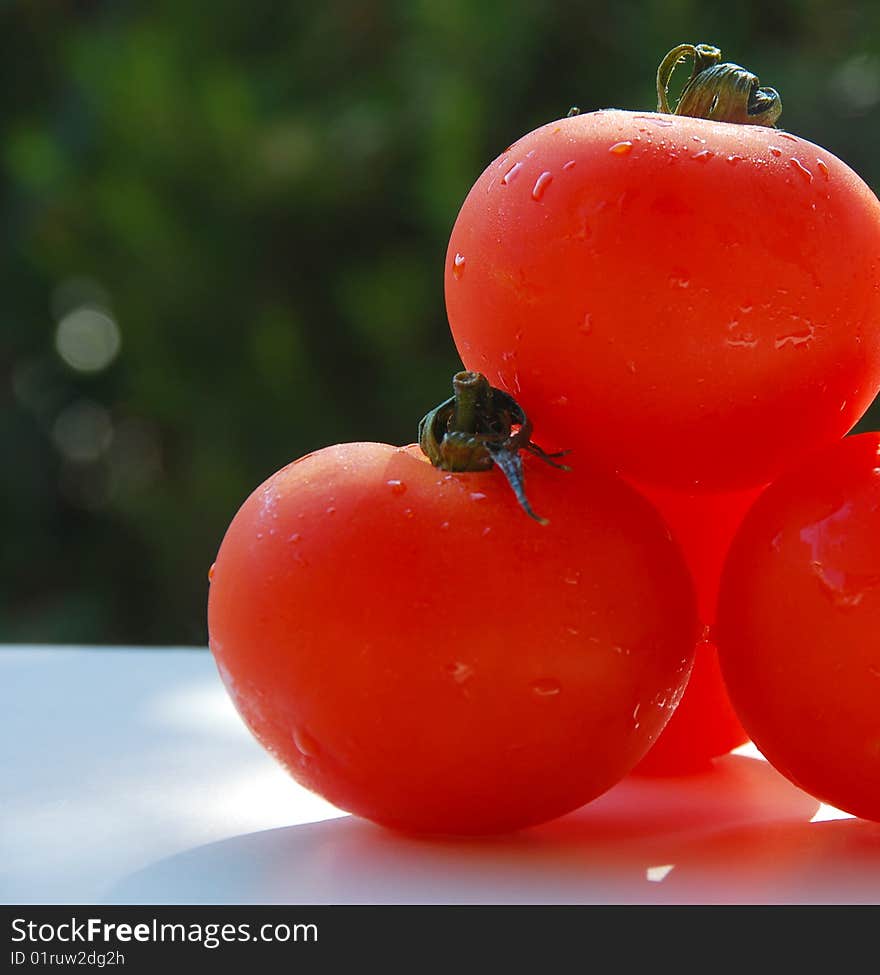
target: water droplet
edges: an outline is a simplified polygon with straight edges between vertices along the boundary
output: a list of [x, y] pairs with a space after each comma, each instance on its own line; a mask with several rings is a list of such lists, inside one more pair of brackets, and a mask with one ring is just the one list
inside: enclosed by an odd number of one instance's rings
[[632, 151], [633, 145], [631, 141], [621, 141], [609, 147], [609, 152], [610, 152], [616, 155], [624, 155], [628, 154]]
[[256, 539], [261, 540], [264, 536], [262, 532], [258, 532], [256, 535]]
[[590, 313], [585, 313], [578, 330], [580, 334], [587, 335], [591, 333], [593, 329], [592, 317]]
[[526, 158], [532, 158], [536, 155], [536, 150], [533, 149], [528, 152], [527, 151]]
[[727, 156], [727, 162], [734, 164], [738, 163], [742, 161], [744, 157], [739, 155], [734, 154]]
[[700, 137], [693, 135], [695, 136], [691, 136], [692, 141], [696, 142], [696, 143], [704, 145], [706, 144], [706, 140]]
[[807, 182], [812, 183], [813, 179], [813, 174], [801, 161], [796, 158], [791, 158], [789, 163], [791, 167], [795, 169]]
[[698, 152], [691, 157], [695, 160], [702, 162], [707, 162], [714, 157], [715, 153], [707, 149], [705, 149]]
[[328, 506], [325, 510], [326, 515], [334, 515], [336, 512], [336, 508], [332, 506]]
[[677, 271], [670, 276], [669, 282], [670, 286], [684, 289], [688, 288], [690, 284], [689, 278], [686, 272], [681, 271]]
[[775, 347], [778, 351], [788, 345], [795, 347], [802, 346], [810, 343], [814, 336], [814, 330], [811, 325], [806, 331], [801, 331], [780, 337], [775, 340]]
[[843, 412], [847, 406], [848, 400], [844, 399], [840, 406], [839, 411]]
[[798, 140], [796, 137], [788, 133], [778, 133], [779, 137], [793, 142], [797, 142]]
[[568, 171], [572, 169], [576, 164], [576, 160], [573, 159], [566, 162], [563, 166], [563, 170]]
[[659, 127], [671, 127], [674, 123], [672, 119], [659, 115], [640, 115], [634, 117], [641, 121], [645, 121]]
[[303, 729], [295, 728], [293, 732], [293, 741], [295, 746], [305, 758], [309, 758], [313, 757], [317, 754], [319, 749], [316, 740]]
[[517, 162], [506, 172], [500, 181], [501, 185], [510, 185], [519, 174], [523, 167], [523, 163]]
[[391, 493], [395, 495], [403, 495], [406, 491], [406, 484], [400, 480], [392, 479], [386, 482], [387, 486], [391, 489]]
[[562, 407], [568, 406], [568, 397], [564, 395], [560, 395], [551, 400], [551, 405]]
[[830, 174], [829, 169], [826, 163], [821, 159], [817, 159], [816, 165], [826, 181], [830, 179]]
[[550, 184], [552, 183], [553, 177], [549, 171], [544, 171], [539, 176], [536, 181], [532, 190], [532, 199], [537, 202], [541, 200]]
[[484, 537], [488, 536], [491, 532], [491, 526], [485, 526], [482, 531], [482, 536]]
[[460, 280], [464, 274], [466, 262], [464, 256], [457, 252], [454, 258], [452, 270], [453, 276], [456, 280]]
[[550, 697], [559, 695], [562, 689], [560, 682], [553, 678], [544, 678], [532, 682], [531, 689], [536, 696], [545, 697]]
[[565, 629], [567, 633], [574, 636], [578, 636], [580, 631], [574, 627], [566, 626]]
[[769, 146], [769, 151], [774, 157], [778, 157], [782, 155], [782, 150], [777, 147], [773, 146]]
[[572, 572], [565, 576], [563, 580], [565, 584], [575, 586], [579, 584], [580, 578], [580, 572]]
[[636, 363], [632, 360], [627, 360], [626, 364], [628, 369], [631, 374], [635, 375], [637, 371]]
[[450, 526], [450, 522], [448, 521], [444, 521], [439, 526], [441, 530], [448, 530]]
[[208, 571], [208, 575], [207, 575], [209, 582], [212, 581], [215, 573], [215, 563], [210, 566]]
[[480, 492], [471, 492], [470, 496], [471, 500], [476, 501], [481, 501], [487, 499], [487, 494]]
[[475, 675], [472, 667], [462, 662], [455, 662], [447, 665], [446, 670], [457, 684], [463, 684]]

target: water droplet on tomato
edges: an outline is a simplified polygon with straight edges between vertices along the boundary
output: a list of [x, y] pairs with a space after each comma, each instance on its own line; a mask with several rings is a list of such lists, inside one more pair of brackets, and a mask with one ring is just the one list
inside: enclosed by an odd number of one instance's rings
[[695, 136], [691, 136], [692, 141], [696, 142], [696, 143], [704, 145], [706, 144], [706, 140], [700, 137], [693, 135]]
[[689, 287], [690, 283], [690, 279], [686, 272], [679, 271], [671, 274], [669, 281], [670, 286], [685, 289]]
[[565, 584], [575, 586], [579, 584], [580, 578], [580, 572], [571, 572], [565, 576], [563, 580]]
[[633, 145], [631, 141], [621, 141], [609, 147], [609, 152], [616, 155], [623, 156], [628, 154], [632, 151]]
[[727, 161], [732, 164], [735, 164], [743, 161], [743, 157], [739, 155], [733, 154], [728, 156], [727, 157]]
[[501, 185], [510, 185], [519, 174], [523, 167], [523, 163], [517, 161], [504, 175], [500, 181]]
[[587, 335], [591, 333], [593, 329], [592, 317], [590, 313], [585, 313], [578, 329], [579, 333], [583, 335]]
[[411, 508], [405, 508], [403, 511], [404, 516], [409, 519], [414, 518], [414, 510]]
[[777, 147], [773, 146], [769, 146], [769, 151], [774, 157], [778, 157], [782, 155], [782, 150]]
[[325, 510], [326, 515], [334, 515], [336, 512], [336, 508], [332, 506], [328, 506]]
[[294, 744], [297, 749], [304, 757], [309, 758], [316, 756], [319, 750], [317, 743], [311, 735], [303, 729], [295, 728], [292, 735]]
[[536, 155], [536, 150], [533, 149], [528, 152], [527, 151], [526, 158], [532, 158]]
[[537, 202], [542, 199], [547, 189], [552, 182], [553, 176], [549, 171], [545, 171], [540, 174], [535, 183], [531, 193], [532, 199]]
[[775, 347], [778, 351], [788, 345], [795, 347], [802, 346], [809, 344], [814, 337], [814, 329], [811, 325], [806, 331], [801, 331], [785, 335], [780, 337], [775, 340]]
[[707, 149], [705, 149], [698, 152], [691, 157], [693, 159], [704, 163], [707, 162], [714, 157], [715, 153]]
[[302, 536], [298, 533], [292, 533], [288, 538], [288, 542], [295, 544], [299, 542]]
[[560, 395], [551, 400], [551, 405], [562, 407], [567, 406], [569, 401], [567, 396], [563, 395]]
[[569, 171], [576, 166], [576, 160], [573, 159], [566, 162], [563, 166], [563, 171]]
[[778, 133], [779, 137], [793, 142], [797, 142], [798, 140], [796, 137], [788, 133]]
[[531, 689], [534, 694], [540, 697], [551, 697], [559, 695], [562, 689], [561, 683], [557, 680], [553, 678], [543, 678], [532, 682]]
[[450, 526], [450, 522], [448, 521], [444, 521], [439, 526], [441, 530], [448, 530]]
[[488, 536], [491, 532], [491, 526], [485, 526], [480, 534], [484, 537]]
[[474, 676], [474, 671], [472, 667], [462, 662], [457, 661], [446, 666], [446, 670], [457, 684], [463, 684]]
[[208, 582], [212, 581], [215, 573], [215, 563], [210, 566], [208, 573]]
[[480, 492], [471, 492], [470, 497], [472, 501], [481, 501], [487, 499], [487, 494]]
[[402, 495], [406, 490], [406, 485], [402, 480], [392, 479], [386, 482], [387, 486], [391, 489], [391, 493], [395, 495]]
[[821, 159], [817, 159], [816, 165], [826, 181], [830, 179], [830, 174], [829, 169], [826, 163]]
[[798, 158], [791, 158], [789, 162], [790, 166], [796, 170], [807, 182], [812, 183], [813, 179], [813, 174]]
[[452, 270], [453, 276], [456, 280], [460, 280], [464, 273], [465, 269], [465, 257], [459, 253], [456, 253], [453, 262]]

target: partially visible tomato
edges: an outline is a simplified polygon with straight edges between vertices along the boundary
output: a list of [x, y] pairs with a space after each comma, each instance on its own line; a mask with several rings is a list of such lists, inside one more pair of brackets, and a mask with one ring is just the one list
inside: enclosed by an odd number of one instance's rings
[[608, 110], [557, 120], [526, 134], [486, 168], [465, 199], [450, 236], [445, 272], [446, 304], [455, 341], [463, 362], [518, 398], [544, 436], [638, 480], [691, 490], [724, 491], [767, 484], [812, 448], [839, 439], [861, 416], [880, 389], [880, 201], [848, 165], [820, 146], [773, 128], [647, 112]]
[[818, 453], [768, 487], [748, 513], [733, 542], [722, 576], [718, 613], [717, 638], [724, 677], [735, 708], [755, 744], [771, 764], [809, 794], [856, 816], [880, 821], [880, 433], [854, 436]]
[[748, 738], [730, 702], [724, 683], [712, 634], [716, 616], [718, 588], [723, 564], [733, 537], [748, 510], [760, 493], [760, 489], [718, 494], [691, 494], [639, 485], [640, 490], [660, 511], [681, 548], [691, 571], [697, 596], [699, 619], [703, 626], [703, 637], [697, 645], [694, 667], [682, 700], [657, 742], [634, 771], [646, 775], [680, 775], [706, 768], [712, 760], [747, 742]]
[[667, 721], [690, 671], [696, 627], [694, 596], [684, 561], [657, 512], [623, 482], [586, 469], [563, 473], [527, 455], [524, 468], [530, 498], [548, 526], [526, 517], [500, 470], [452, 474], [433, 468], [417, 448], [356, 442], [330, 447], [303, 458], [273, 475], [248, 498], [231, 523], [215, 561], [209, 599], [210, 645], [229, 693], [252, 732], [297, 780], [341, 808], [386, 825], [408, 831], [467, 834], [499, 832], [537, 824], [575, 809], [610, 788], [640, 760]]

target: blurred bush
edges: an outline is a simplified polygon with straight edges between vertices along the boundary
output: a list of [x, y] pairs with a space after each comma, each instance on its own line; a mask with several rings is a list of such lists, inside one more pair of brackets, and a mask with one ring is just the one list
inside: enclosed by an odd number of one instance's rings
[[516, 137], [578, 104], [585, 111], [605, 106], [653, 109], [655, 64], [680, 40], [713, 42], [783, 93], [783, 126], [827, 147], [880, 186], [880, 6], [870, 2], [709, 2], [657, 0], [547, 4], [545, 0], [329, 0], [323, 4], [176, 0], [87, 2], [27, 0], [0, 6], [0, 79], [3, 101], [0, 345], [3, 542], [0, 641], [204, 644], [207, 571], [230, 517], [250, 490], [288, 460], [327, 443], [358, 439], [410, 442], [422, 414], [444, 396], [458, 361], [445, 321], [441, 276], [446, 244], [459, 204], [483, 167]]

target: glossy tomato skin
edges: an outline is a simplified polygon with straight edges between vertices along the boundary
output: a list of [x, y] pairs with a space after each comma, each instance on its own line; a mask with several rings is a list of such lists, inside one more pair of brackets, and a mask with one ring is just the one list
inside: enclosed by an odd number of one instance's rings
[[225, 685], [251, 731], [297, 780], [342, 808], [390, 827], [417, 832], [468, 834], [500, 832], [540, 823], [576, 808], [608, 789], [636, 764], [667, 722], [691, 667], [695, 624], [694, 596], [683, 560], [656, 511], [621, 482], [590, 471], [564, 473], [527, 458], [526, 485], [534, 508], [551, 522], [543, 527], [524, 515], [500, 471], [448, 474], [432, 467], [417, 448], [358, 443], [325, 448], [288, 466], [260, 485], [236, 514], [223, 540], [213, 571], [208, 610], [210, 644]]
[[713, 760], [748, 742], [748, 737], [729, 699], [724, 682], [713, 637], [721, 572], [730, 544], [746, 513], [760, 494], [760, 488], [718, 494], [692, 493], [642, 486], [638, 488], [661, 513], [685, 556], [695, 587], [702, 636], [697, 645], [693, 670], [682, 699], [658, 740], [634, 771], [639, 774], [658, 776], [682, 775], [705, 770]]
[[812, 448], [838, 439], [860, 418], [880, 387], [880, 204], [866, 184], [828, 150], [776, 129], [654, 114], [610, 110], [555, 121], [524, 136], [485, 169], [466, 198], [451, 233], [445, 271], [448, 318], [463, 362], [516, 396], [544, 436], [576, 449], [637, 480], [688, 490], [726, 491], [766, 484]]
[[854, 815], [880, 821], [880, 434], [855, 435], [817, 454], [767, 488], [746, 517], [735, 538], [722, 575], [717, 628], [721, 664], [731, 700], [756, 746], [780, 772], [813, 796]]

